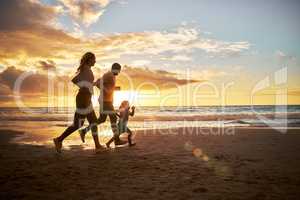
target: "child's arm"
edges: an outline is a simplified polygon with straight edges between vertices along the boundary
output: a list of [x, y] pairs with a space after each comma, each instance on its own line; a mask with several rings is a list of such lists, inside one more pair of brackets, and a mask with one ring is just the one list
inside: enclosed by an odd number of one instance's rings
[[134, 116], [135, 112], [135, 106], [132, 106], [131, 108], [131, 112], [129, 114], [130, 116]]

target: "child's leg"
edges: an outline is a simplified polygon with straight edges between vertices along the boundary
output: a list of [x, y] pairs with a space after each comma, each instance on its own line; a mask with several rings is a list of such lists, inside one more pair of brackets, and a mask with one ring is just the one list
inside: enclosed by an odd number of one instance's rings
[[134, 144], [132, 142], [132, 131], [128, 128], [127, 127], [128, 136], [128, 140], [129, 146], [133, 146]]

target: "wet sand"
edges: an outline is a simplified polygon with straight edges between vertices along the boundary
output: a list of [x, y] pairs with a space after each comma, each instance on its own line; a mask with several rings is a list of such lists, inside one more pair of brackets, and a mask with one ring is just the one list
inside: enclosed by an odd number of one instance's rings
[[10, 142], [13, 138], [23, 133], [6, 130], [0, 130], [0, 199], [153, 199], [274, 199], [300, 199], [300, 129], [293, 129], [283, 134], [267, 128], [241, 128], [235, 129], [234, 135], [212, 135], [205, 129], [186, 129], [173, 129], [169, 135], [167, 130], [148, 130], [144, 132], [137, 132], [135, 139], [138, 145], [132, 148], [124, 147], [104, 151], [96, 154], [93, 150], [84, 150], [80, 144], [73, 144], [69, 150], [64, 150], [61, 156], [55, 153], [52, 146], [44, 146], [28, 144], [18, 144]]

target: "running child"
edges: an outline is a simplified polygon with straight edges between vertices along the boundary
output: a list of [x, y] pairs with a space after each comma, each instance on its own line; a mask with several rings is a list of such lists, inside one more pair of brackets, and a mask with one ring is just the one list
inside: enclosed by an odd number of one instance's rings
[[[132, 143], [132, 132], [127, 126], [129, 118], [129, 116], [134, 116], [135, 111], [135, 107], [133, 105], [131, 108], [128, 101], [123, 101], [120, 106], [119, 109], [119, 114], [116, 114], [119, 116], [119, 120], [117, 126], [118, 131], [118, 135], [120, 135], [123, 133], [128, 133], [128, 142], [130, 147], [135, 145], [135, 143]], [[106, 145], [109, 149], [110, 144], [115, 140], [115, 137], [112, 137], [106, 144]]]

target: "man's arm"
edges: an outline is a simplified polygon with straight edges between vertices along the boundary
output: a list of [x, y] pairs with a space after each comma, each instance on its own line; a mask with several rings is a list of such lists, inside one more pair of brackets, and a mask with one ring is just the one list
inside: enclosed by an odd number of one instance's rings
[[98, 78], [100, 79], [96, 79], [98, 80], [94, 82], [93, 85], [94, 86], [95, 86], [100, 89], [101, 87], [101, 85], [102, 79]]
[[101, 78], [103, 79], [98, 79], [97, 81], [93, 83], [93, 86], [95, 86], [100, 89], [100, 88], [104, 87], [103, 88], [108, 90], [111, 89], [112, 89], [113, 85], [113, 83], [112, 83], [104, 78], [105, 79]]

